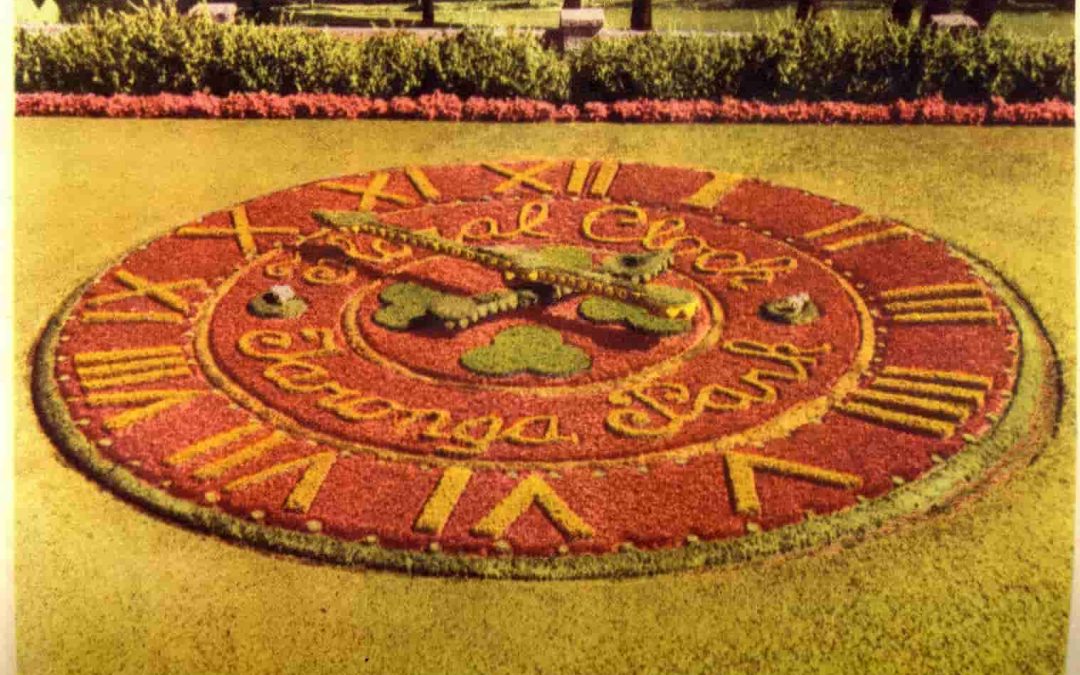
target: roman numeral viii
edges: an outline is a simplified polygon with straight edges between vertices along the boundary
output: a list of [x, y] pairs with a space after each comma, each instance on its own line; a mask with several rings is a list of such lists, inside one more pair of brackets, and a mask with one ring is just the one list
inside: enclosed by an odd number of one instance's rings
[[887, 427], [944, 439], [953, 436], [957, 425], [963, 422], [984, 403], [986, 393], [992, 386], [991, 378], [954, 371], [941, 371], [902, 367], [886, 367], [869, 385], [853, 392], [834, 408], [844, 414]]

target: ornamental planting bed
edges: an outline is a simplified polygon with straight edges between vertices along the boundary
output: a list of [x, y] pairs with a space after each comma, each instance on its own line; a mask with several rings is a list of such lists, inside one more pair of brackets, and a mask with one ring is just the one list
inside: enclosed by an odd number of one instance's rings
[[227, 96], [163, 94], [139, 96], [49, 93], [18, 93], [16, 100], [17, 116], [77, 116], [123, 118], [316, 119], [419, 119], [448, 121], [563, 122], [780, 123], [909, 124], [1072, 126], [1075, 107], [1069, 102], [1061, 100], [1010, 103], [995, 97], [989, 104], [948, 102], [939, 97], [879, 104], [835, 101], [774, 103], [727, 98], [720, 101], [702, 100], [636, 100], [557, 105], [543, 100], [471, 97], [465, 98], [439, 92], [415, 97], [373, 98], [331, 94], [299, 94], [291, 95], [235, 93]]
[[[113, 491], [178, 522], [259, 546], [331, 561], [430, 573], [543, 578], [645, 574], [780, 554], [851, 540], [931, 511], [1037, 450], [1055, 428], [1060, 393], [1053, 351], [1021, 296], [984, 264], [909, 225], [816, 195], [725, 172], [587, 160], [540, 160], [394, 169], [324, 180], [255, 199], [187, 223], [135, 250], [74, 293], [50, 324], [37, 350], [33, 391], [39, 414], [63, 452]], [[661, 317], [640, 298], [657, 289], [689, 301]], [[777, 320], [771, 309], [796, 297], [814, 305], [799, 321]], [[671, 265], [639, 276], [625, 270], [666, 256]]]

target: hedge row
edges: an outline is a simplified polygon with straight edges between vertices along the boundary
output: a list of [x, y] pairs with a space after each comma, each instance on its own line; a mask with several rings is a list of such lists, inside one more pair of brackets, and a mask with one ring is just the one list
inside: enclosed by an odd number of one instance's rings
[[86, 23], [53, 35], [20, 31], [16, 37], [16, 90], [107, 94], [189, 93], [199, 91], [215, 94], [264, 91], [282, 94], [317, 92], [382, 97], [414, 95], [439, 89], [459, 94], [563, 100], [568, 96], [569, 65], [529, 35], [496, 36], [491, 30], [469, 31], [453, 39], [423, 40], [407, 33], [386, 34], [350, 41], [326, 33], [238, 24], [220, 25], [203, 18], [181, 18], [166, 9], [153, 8], [133, 14], [109, 13], [91, 15]]
[[461, 98], [438, 92], [417, 97], [396, 97], [390, 100], [328, 94], [281, 95], [261, 93], [232, 94], [227, 96], [161, 94], [146, 96], [40, 93], [19, 94], [16, 100], [17, 116], [77, 116], [123, 118], [305, 119], [416, 119], [458, 121], [546, 122], [727, 123], [899, 124], [1014, 125], [1071, 126], [1074, 121], [1074, 106], [1069, 102], [1009, 103], [997, 98], [987, 104], [950, 103], [938, 98], [880, 104], [865, 104], [846, 102], [819, 102], [769, 103], [732, 99], [718, 101], [655, 100], [643, 99], [611, 103], [591, 102], [581, 106], [524, 99]]
[[863, 102], [885, 102], [939, 95], [953, 101], [987, 101], [996, 96], [1012, 101], [1035, 101], [1054, 98], [1072, 100], [1074, 88], [1073, 40], [1021, 40], [995, 31], [954, 37], [945, 32], [931, 33], [884, 24], [878, 29], [846, 30], [829, 23], [814, 23], [731, 39], [702, 36], [678, 38], [650, 37], [640, 40], [591, 41], [577, 57], [571, 76], [571, 90], [582, 100], [612, 100], [618, 98], [720, 98], [724, 96], [767, 101], [817, 100], [845, 100]]
[[1073, 39], [1024, 40], [993, 32], [955, 37], [887, 26], [874, 30], [845, 30], [828, 23], [778, 28], [766, 32], [735, 36], [647, 36], [643, 38], [593, 40], [582, 50], [564, 55], [546, 48], [531, 34], [498, 35], [489, 29], [467, 30], [453, 37], [425, 40], [402, 32], [353, 41], [302, 30], [214, 24], [204, 19], [185, 19], [159, 7], [132, 14], [106, 13], [67, 31], [52, 35], [18, 32], [16, 43], [17, 90], [112, 94], [271, 92], [281, 94], [316, 92], [376, 97], [414, 96], [439, 90], [461, 96], [524, 97], [554, 102], [611, 101], [637, 98], [718, 100], [729, 97], [770, 102], [836, 100], [883, 102], [939, 95], [950, 101], [988, 101], [995, 96], [1009, 101], [1072, 100], [1074, 90]]

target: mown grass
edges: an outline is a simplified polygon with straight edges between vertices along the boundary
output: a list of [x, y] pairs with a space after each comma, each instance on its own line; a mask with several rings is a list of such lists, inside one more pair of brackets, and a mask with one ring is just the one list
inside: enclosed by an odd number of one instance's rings
[[[838, 551], [729, 569], [619, 581], [515, 582], [466, 581], [340, 569], [249, 550], [160, 521], [104, 491], [63, 463], [38, 427], [28, 400], [28, 362], [21, 357], [16, 372], [16, 559], [18, 654], [24, 672], [139, 673], [190, 672], [620, 673], [625, 672], [1061, 672], [1067, 618], [1073, 506], [1074, 430], [1071, 392], [1059, 435], [1031, 464], [969, 503], [913, 526]], [[471, 162], [502, 157], [609, 156], [660, 163], [705, 165], [760, 176], [895, 216], [977, 252], [1022, 287], [1059, 348], [1070, 387], [1075, 359], [1072, 129], [742, 126], [511, 125], [392, 122], [248, 122], [19, 119], [16, 123], [15, 333], [20, 357], [69, 291], [139, 242], [210, 211], [262, 194], [318, 178], [414, 163]]]
[[[749, 32], [763, 27], [794, 20], [794, 8], [787, 6], [759, 9], [732, 9], [688, 6], [684, 3], [654, 2], [653, 17], [656, 30], [681, 30]], [[436, 2], [436, 22], [448, 26], [480, 25], [549, 28], [558, 26], [561, 3], [548, 0], [472, 0], [468, 2]], [[283, 10], [282, 20], [306, 25], [399, 26], [416, 24], [420, 17], [417, 3], [350, 4], [310, 4], [301, 2]], [[1073, 32], [1074, 14], [1066, 11], [1048, 10], [1044, 11], [999, 11], [993, 21], [993, 25], [1018, 35], [1035, 37], [1070, 36]], [[821, 13], [823, 18], [834, 16], [843, 24], [854, 27], [873, 26], [885, 20], [888, 15], [886, 8], [828, 8]], [[587, 4], [601, 7], [605, 9], [605, 27], [626, 30], [630, 23], [630, 3], [625, 0]]]

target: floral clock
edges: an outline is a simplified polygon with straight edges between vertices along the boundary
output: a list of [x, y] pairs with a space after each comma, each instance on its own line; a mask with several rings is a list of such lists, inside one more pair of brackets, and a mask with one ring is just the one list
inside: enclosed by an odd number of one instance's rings
[[252, 200], [182, 226], [138, 248], [75, 292], [49, 325], [38, 349], [34, 386], [39, 415], [61, 449], [105, 486], [158, 514], [223, 537], [328, 561], [427, 573], [542, 578], [643, 574], [739, 561], [842, 542], [933, 511], [1029, 453], [1055, 428], [1057, 379], [1053, 351], [1020, 295], [985, 265], [909, 225], [798, 190], [719, 171], [577, 159], [491, 162], [464, 166], [407, 167], [319, 181]]

